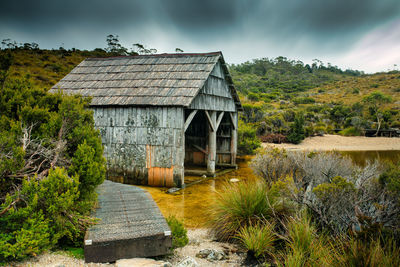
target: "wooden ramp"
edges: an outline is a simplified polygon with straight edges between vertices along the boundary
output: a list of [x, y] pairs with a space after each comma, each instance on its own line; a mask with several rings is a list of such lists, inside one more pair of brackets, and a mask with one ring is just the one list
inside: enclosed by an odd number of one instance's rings
[[93, 215], [101, 220], [98, 223], [90, 228], [85, 235], [84, 246], [85, 262], [113, 262], [119, 259], [139, 257], [150, 257], [168, 254], [172, 245], [172, 241], [171, 232], [167, 223], [156, 204], [148, 192], [140, 188], [134, 186], [117, 183], [106, 180], [97, 190], [98, 194], [98, 206]]

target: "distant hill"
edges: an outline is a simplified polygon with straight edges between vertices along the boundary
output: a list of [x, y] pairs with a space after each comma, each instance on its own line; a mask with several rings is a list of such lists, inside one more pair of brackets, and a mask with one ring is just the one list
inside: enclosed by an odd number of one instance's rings
[[[381, 107], [382, 127], [387, 128], [400, 128], [399, 108], [400, 104], [400, 73], [396, 71], [367, 75], [360, 71], [354, 70], [343, 70], [330, 64], [325, 65], [320, 61], [316, 60], [310, 65], [283, 57], [272, 59], [258, 59], [229, 67], [244, 108], [241, 120], [257, 130], [258, 135], [278, 134], [287, 135], [297, 113], [303, 115], [305, 120], [306, 135], [329, 133], [337, 129], [356, 128], [342, 134], [355, 135], [363, 134], [363, 129], [377, 127], [378, 122], [367, 106], [363, 101], [364, 97], [375, 91], [379, 91], [390, 97], [392, 101]], [[97, 49], [90, 51], [74, 49], [66, 50], [62, 48], [50, 50], [40, 49], [36, 46], [26, 45], [0, 50], [0, 59], [10, 54], [12, 58], [12, 64], [8, 71], [8, 79], [22, 79], [29, 82], [34, 87], [38, 87], [47, 90], [68, 73], [85, 58], [115, 56], [116, 52], [108, 52], [104, 49]]]
[[75, 49], [71, 50], [60, 49], [54, 50], [34, 49], [30, 49], [16, 48], [18, 49], [6, 50], [0, 50], [0, 54], [11, 53], [12, 57], [12, 65], [9, 71], [9, 78], [28, 78], [33, 85], [48, 89], [67, 74], [84, 59], [90, 57], [98, 57], [111, 56], [106, 51], [99, 49], [92, 51], [83, 51]]
[[[400, 128], [400, 72], [396, 71], [367, 75], [360, 71], [354, 70], [343, 70], [330, 64], [324, 65], [321, 61], [315, 60], [311, 66], [300, 61], [290, 60], [284, 57], [279, 57], [275, 59], [259, 59], [236, 65], [231, 65], [230, 68], [235, 85], [239, 92], [244, 109], [242, 120], [256, 128], [258, 135], [279, 134], [287, 135], [297, 113], [306, 119], [304, 125], [307, 136], [316, 134], [333, 133], [335, 129], [344, 129], [340, 134], [349, 135], [362, 135], [366, 129]], [[388, 103], [383, 102], [379, 103], [379, 110], [373, 110], [371, 104], [364, 99], [374, 92], [388, 98]]]

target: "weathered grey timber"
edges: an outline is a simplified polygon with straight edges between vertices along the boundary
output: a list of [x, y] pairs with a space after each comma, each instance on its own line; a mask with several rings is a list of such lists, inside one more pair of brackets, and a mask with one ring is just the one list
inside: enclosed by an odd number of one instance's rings
[[91, 227], [87, 232], [85, 237], [84, 246], [85, 262], [112, 262], [122, 258], [145, 257], [150, 257], [168, 254], [172, 245], [172, 239], [169, 227], [156, 204], [151, 197], [149, 193], [144, 190], [134, 186], [111, 182], [107, 180], [97, 188], [98, 194], [98, 206], [93, 215], [100, 219], [99, 223]]
[[[100, 132], [104, 149], [104, 154], [107, 160], [108, 177], [123, 176], [124, 182], [136, 184], [145, 184], [157, 186], [179, 187], [184, 184], [184, 166], [197, 165], [207, 166], [208, 173], [215, 174], [215, 167], [222, 164], [235, 166], [237, 135], [237, 112], [242, 109], [240, 102], [221, 52], [197, 54], [168, 54], [86, 59], [49, 90], [54, 93], [60, 90], [67, 94], [76, 94], [92, 97], [90, 106], [93, 111], [95, 126]], [[208, 119], [215, 117], [215, 122]]]

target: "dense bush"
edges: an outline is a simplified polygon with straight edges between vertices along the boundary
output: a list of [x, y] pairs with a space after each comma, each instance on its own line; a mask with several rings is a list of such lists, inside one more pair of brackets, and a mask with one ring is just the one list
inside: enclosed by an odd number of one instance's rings
[[291, 124], [289, 132], [287, 138], [288, 141], [294, 144], [297, 144], [301, 142], [305, 137], [304, 122], [305, 124], [304, 115], [305, 114], [299, 113], [295, 115], [294, 123]]
[[390, 173], [381, 177], [381, 184], [378, 179], [383, 170], [378, 163], [369, 163], [363, 168], [354, 165], [350, 159], [333, 152], [323, 153], [286, 152], [269, 149], [257, 155], [253, 161], [252, 168], [268, 182], [290, 175], [292, 179], [286, 181], [287, 185], [291, 190], [290, 198], [300, 204], [308, 207], [319, 223], [337, 235], [353, 231], [357, 232], [367, 230], [371, 227], [378, 230], [384, 227], [389, 230], [398, 230], [400, 226], [398, 215], [400, 211], [400, 204], [397, 199], [398, 195], [394, 194], [390, 186], [382, 186], [382, 181], [390, 181], [387, 177], [391, 177]]
[[89, 100], [78, 97], [49, 94], [44, 90], [33, 86], [28, 79], [7, 79], [0, 95], [0, 216], [0, 262], [37, 254], [46, 249], [53, 247], [61, 240], [72, 243], [81, 241], [86, 227], [94, 222], [88, 215], [95, 199], [94, 188], [104, 180], [105, 170], [102, 146], [98, 131], [95, 130], [92, 112], [87, 109]]
[[188, 244], [189, 240], [187, 236], [187, 231], [184, 227], [183, 223], [180, 221], [174, 216], [170, 216], [167, 218], [167, 222], [171, 230], [172, 234], [172, 248], [174, 249], [179, 247], [183, 247]]
[[242, 155], [251, 155], [255, 153], [256, 149], [260, 147], [261, 143], [259, 139], [256, 134], [256, 129], [253, 127], [249, 125], [245, 124], [241, 121], [239, 121], [238, 138], [238, 153]]

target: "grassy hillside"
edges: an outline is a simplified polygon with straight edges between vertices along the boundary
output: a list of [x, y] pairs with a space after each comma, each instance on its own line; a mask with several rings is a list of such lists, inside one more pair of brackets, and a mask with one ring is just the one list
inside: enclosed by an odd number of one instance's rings
[[387, 95], [389, 95], [393, 98], [393, 102], [387, 106], [394, 108], [399, 107], [400, 103], [395, 104], [400, 100], [400, 73], [396, 72], [390, 73], [381, 73], [370, 75], [365, 75], [361, 77], [348, 78], [346, 79], [310, 90], [309, 96], [310, 94], [319, 103], [331, 103], [333, 98], [348, 105], [351, 105], [360, 101], [365, 96], [375, 91], [379, 91]]
[[[84, 59], [88, 57], [99, 57], [108, 55], [104, 50], [88, 51], [57, 49], [59, 50], [24, 49], [20, 48], [11, 50], [12, 58], [12, 65], [10, 68], [8, 77], [13, 78], [26, 78], [33, 84], [31, 85], [48, 89], [67, 74]], [[9, 53], [11, 52], [6, 50], [1, 50], [0, 54]]]
[[[327, 66], [317, 61], [311, 66], [299, 62], [280, 57], [275, 59], [262, 59], [231, 66], [232, 75], [241, 98], [244, 109], [241, 119], [246, 123], [257, 130], [257, 134], [267, 141], [274, 141], [279, 142], [293, 132], [296, 116], [304, 118], [304, 122], [298, 121], [301, 125], [297, 125], [298, 129], [304, 128], [304, 137], [317, 134], [333, 133], [335, 129], [345, 129], [340, 134], [347, 135], [363, 135], [366, 129], [377, 129], [400, 128], [400, 117], [399, 113], [400, 101], [400, 73], [396, 71], [367, 75], [359, 71], [349, 70], [344, 71], [334, 66]], [[373, 103], [368, 100], [372, 98], [379, 98]]]
[[[288, 135], [295, 121], [296, 115], [304, 117], [305, 136], [317, 134], [329, 133], [338, 128], [342, 129], [353, 128], [349, 131], [342, 133], [348, 135], [362, 135], [365, 128], [378, 128], [378, 118], [380, 129], [400, 127], [399, 103], [400, 99], [400, 72], [395, 72], [366, 75], [359, 71], [349, 70], [343, 70], [329, 64], [325, 65], [317, 60], [311, 65], [281, 57], [274, 59], [259, 59], [229, 67], [244, 108], [241, 120], [260, 136], [280, 134], [284, 137]], [[105, 52], [113, 49], [96, 49], [92, 51], [68, 50], [63, 49], [45, 50], [30, 46], [18, 46], [11, 49], [0, 49], [1, 58], [10, 53], [12, 57], [12, 63], [7, 75], [11, 79], [22, 79], [30, 83], [32, 87], [47, 90], [70, 71], [86, 57], [96, 57], [115, 56], [117, 52]], [[372, 111], [370, 105], [362, 100], [374, 91], [380, 91], [385, 95], [391, 97], [391, 102], [380, 105], [380, 110]]]

